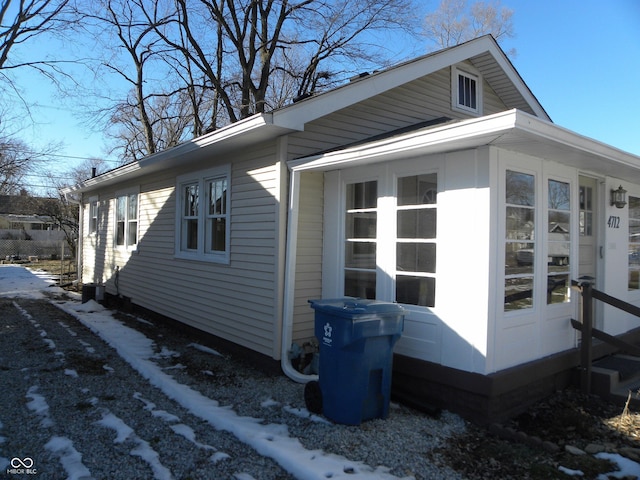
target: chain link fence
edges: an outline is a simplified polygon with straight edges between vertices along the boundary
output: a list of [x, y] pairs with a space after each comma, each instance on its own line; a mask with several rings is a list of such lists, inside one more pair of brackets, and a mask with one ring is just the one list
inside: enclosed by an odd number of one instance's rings
[[26, 260], [30, 257], [34, 257], [40, 259], [52, 259], [69, 258], [73, 257], [73, 253], [66, 244], [66, 242], [59, 240], [28, 240], [0, 239], [0, 259], [7, 261], [20, 260]]

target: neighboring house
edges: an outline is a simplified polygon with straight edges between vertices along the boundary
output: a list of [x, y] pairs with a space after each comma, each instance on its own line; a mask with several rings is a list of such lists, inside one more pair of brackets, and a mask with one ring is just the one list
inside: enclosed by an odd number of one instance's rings
[[55, 210], [58, 200], [49, 198], [32, 197], [19, 195], [15, 196], [9, 195], [0, 195], [0, 259], [10, 260], [21, 259], [30, 257], [47, 258], [61, 254], [61, 243], [65, 238], [65, 232], [59, 228], [58, 223], [47, 213]]
[[[567, 382], [575, 363], [579, 335], [569, 324], [579, 313], [579, 295], [570, 288], [571, 280], [593, 275], [597, 288], [640, 306], [639, 262], [628, 262], [640, 255], [640, 158], [555, 125], [494, 40], [488, 35], [357, 79], [339, 88], [264, 114], [259, 114], [183, 144], [90, 179], [67, 192], [80, 201], [82, 281], [106, 283], [107, 293], [123, 296], [135, 304], [281, 361], [285, 373], [299, 382], [309, 379], [292, 368], [287, 355], [292, 342], [302, 343], [312, 338], [314, 315], [308, 299], [356, 296], [401, 303], [407, 310], [404, 332], [395, 349], [394, 390], [400, 397], [426, 401], [484, 420], [503, 418]], [[612, 334], [626, 333], [637, 326], [629, 315], [609, 310], [597, 319], [598, 327]], [[627, 209], [609, 205], [610, 191], [621, 185], [629, 192]]]
[[56, 199], [42, 198], [18, 195], [0, 195], [0, 232], [6, 234], [11, 230], [16, 234], [29, 235], [37, 231], [55, 231], [60, 230], [52, 217], [46, 214], [48, 204], [58, 201]]

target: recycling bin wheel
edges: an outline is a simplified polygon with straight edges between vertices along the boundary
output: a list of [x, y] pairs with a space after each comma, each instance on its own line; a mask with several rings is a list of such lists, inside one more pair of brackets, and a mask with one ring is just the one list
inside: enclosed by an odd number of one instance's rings
[[322, 394], [319, 382], [317, 381], [309, 381], [305, 386], [304, 393], [305, 403], [308, 410], [313, 413], [318, 414], [322, 414]]

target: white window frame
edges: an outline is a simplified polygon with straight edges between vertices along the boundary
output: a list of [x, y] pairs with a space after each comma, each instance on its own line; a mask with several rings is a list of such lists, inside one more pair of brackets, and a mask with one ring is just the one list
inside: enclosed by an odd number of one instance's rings
[[[113, 203], [114, 206], [113, 211], [114, 226], [113, 233], [113, 243], [115, 248], [121, 250], [136, 250], [139, 242], [139, 229], [140, 201], [139, 188], [126, 189], [128, 190], [117, 191]], [[125, 198], [125, 220], [124, 218], [123, 244], [118, 244], [118, 202], [120, 198]], [[136, 215], [135, 219], [129, 217], [129, 196], [135, 195], [137, 199], [136, 211]], [[135, 222], [136, 236], [136, 243], [129, 243], [131, 225]]]
[[98, 196], [93, 196], [88, 199], [88, 217], [89, 219], [87, 231], [89, 236], [96, 236], [99, 229], [98, 220], [99, 222], [99, 208], [100, 208]]
[[[176, 258], [227, 264], [230, 262], [230, 211], [231, 169], [230, 164], [205, 170], [194, 172], [177, 177], [176, 182], [175, 254]], [[198, 185], [198, 214], [192, 218], [198, 221], [197, 244], [196, 249], [187, 249], [185, 243], [184, 229], [185, 211], [185, 188], [189, 185]], [[209, 182], [221, 179], [226, 180], [226, 191], [224, 199], [225, 213], [217, 212], [211, 215], [206, 207], [209, 201]], [[223, 219], [225, 224], [224, 251], [215, 251], [205, 246], [212, 236], [207, 234], [209, 224], [217, 219]]]
[[[452, 108], [457, 111], [477, 116], [481, 116], [483, 113], [482, 104], [483, 106], [483, 80], [480, 74], [467, 67], [463, 67], [451, 66], [451, 81], [452, 103]], [[459, 102], [460, 95], [459, 82], [459, 75], [475, 81], [476, 85], [476, 108], [473, 108]]]

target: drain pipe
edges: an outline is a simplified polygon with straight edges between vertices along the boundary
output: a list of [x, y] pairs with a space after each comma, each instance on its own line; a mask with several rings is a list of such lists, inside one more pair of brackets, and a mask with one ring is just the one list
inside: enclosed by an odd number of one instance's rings
[[281, 367], [284, 373], [291, 379], [299, 383], [305, 383], [318, 379], [318, 375], [306, 375], [296, 370], [293, 366], [289, 357], [290, 350], [293, 340], [293, 320], [296, 260], [297, 241], [298, 215], [300, 172], [291, 171], [286, 241], [285, 272], [281, 345]]

